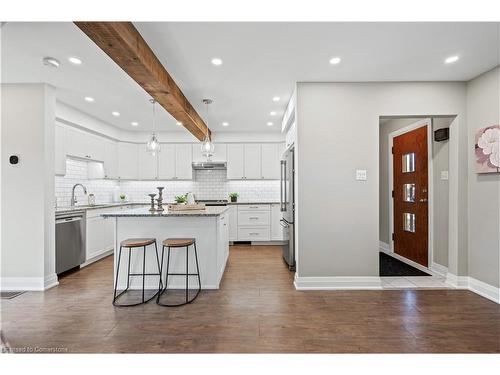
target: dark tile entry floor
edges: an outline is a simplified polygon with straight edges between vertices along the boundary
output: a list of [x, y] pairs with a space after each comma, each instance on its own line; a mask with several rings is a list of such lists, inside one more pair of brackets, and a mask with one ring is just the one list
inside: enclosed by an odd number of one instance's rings
[[382, 252], [379, 252], [379, 276], [385, 277], [386, 276], [432, 276], [428, 274], [399, 260], [392, 257]]

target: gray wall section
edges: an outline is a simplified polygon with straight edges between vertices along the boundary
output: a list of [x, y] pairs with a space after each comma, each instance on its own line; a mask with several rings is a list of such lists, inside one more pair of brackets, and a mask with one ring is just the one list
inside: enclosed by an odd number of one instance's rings
[[[297, 199], [299, 222], [297, 236], [299, 258], [298, 277], [327, 276], [378, 276], [379, 220], [379, 116], [389, 116], [458, 115], [456, 134], [456, 149], [458, 154], [455, 175], [457, 187], [453, 195], [458, 202], [466, 202], [466, 164], [458, 162], [467, 158], [465, 130], [466, 84], [457, 82], [415, 83], [298, 83], [297, 112], [298, 184]], [[456, 275], [466, 271], [467, 265], [463, 263], [467, 237], [460, 230], [466, 227], [467, 207], [465, 203], [457, 207], [456, 221], [451, 227], [457, 239], [453, 244], [453, 250], [458, 256], [452, 270]], [[355, 181], [355, 169], [367, 169], [368, 181]]]
[[499, 115], [500, 109], [500, 67], [484, 74], [469, 82], [467, 86], [468, 124], [468, 133], [469, 137], [468, 148], [469, 164], [468, 162], [469, 174], [468, 188], [470, 192], [469, 199], [469, 240], [468, 245], [469, 251], [468, 264], [470, 276], [479, 280], [498, 287], [500, 284], [499, 280], [500, 224], [500, 174], [477, 174], [475, 170], [474, 139], [477, 129], [500, 123]]

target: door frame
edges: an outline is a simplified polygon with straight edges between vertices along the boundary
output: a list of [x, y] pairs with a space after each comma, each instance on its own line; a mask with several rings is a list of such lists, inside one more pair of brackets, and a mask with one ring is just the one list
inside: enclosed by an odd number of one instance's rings
[[[395, 255], [399, 255], [394, 252], [394, 242], [392, 236], [394, 225], [393, 199], [392, 195], [393, 185], [393, 156], [392, 151], [393, 143], [393, 139], [398, 136], [427, 125], [428, 169], [428, 243], [428, 263], [426, 267], [429, 271], [433, 262], [433, 215], [434, 211], [433, 206], [434, 200], [433, 177], [433, 148], [432, 150], [433, 142], [433, 129], [432, 131], [433, 123], [432, 118], [425, 118], [401, 128], [388, 134], [388, 174], [389, 180], [388, 185], [389, 219], [389, 251]], [[412, 265], [417, 263], [403, 257], [402, 258], [409, 261]]]

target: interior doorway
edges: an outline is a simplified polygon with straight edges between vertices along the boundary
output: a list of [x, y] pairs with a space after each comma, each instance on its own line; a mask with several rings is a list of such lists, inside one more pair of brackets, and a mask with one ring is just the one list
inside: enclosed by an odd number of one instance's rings
[[441, 134], [447, 134], [454, 117], [431, 117], [389, 117], [380, 119], [380, 189], [379, 194], [380, 220], [380, 276], [428, 276], [437, 275], [436, 268], [446, 268], [448, 264], [448, 242], [449, 192], [448, 179], [449, 161], [448, 138]]

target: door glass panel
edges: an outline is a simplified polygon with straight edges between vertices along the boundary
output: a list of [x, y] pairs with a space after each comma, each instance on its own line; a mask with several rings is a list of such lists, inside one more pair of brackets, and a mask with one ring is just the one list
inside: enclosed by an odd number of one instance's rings
[[403, 213], [403, 230], [405, 231], [414, 233], [415, 231], [415, 223], [416, 217], [415, 219], [415, 214], [411, 213]]
[[402, 157], [402, 172], [405, 173], [415, 172], [415, 153], [409, 153], [407, 154], [403, 154]]
[[406, 202], [415, 202], [415, 193], [416, 187], [414, 183], [409, 183], [411, 184], [403, 184], [403, 201]]

